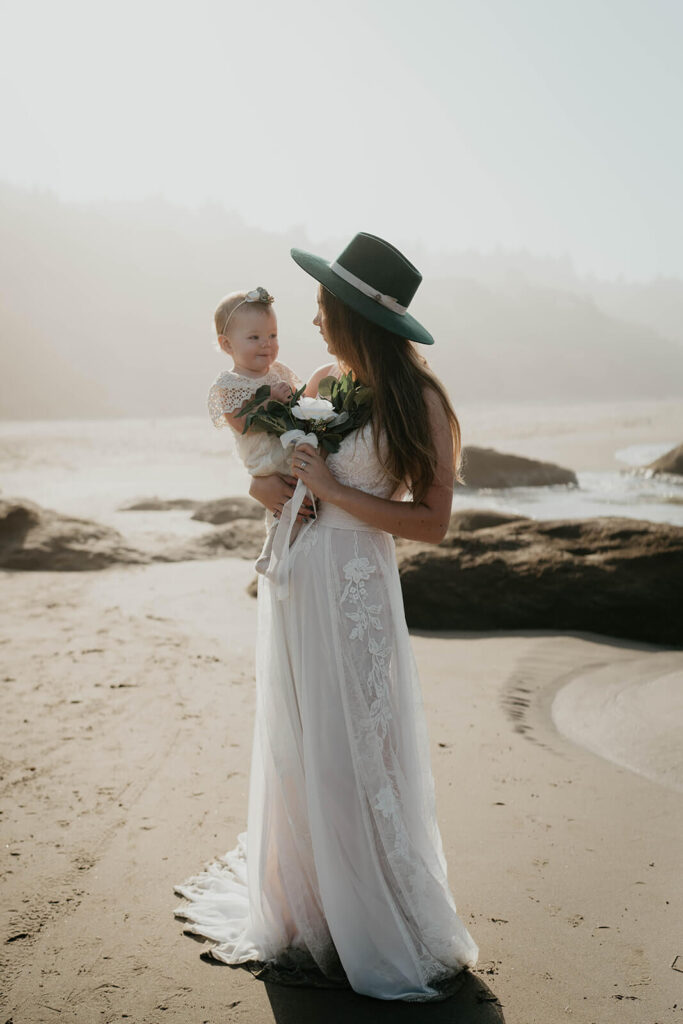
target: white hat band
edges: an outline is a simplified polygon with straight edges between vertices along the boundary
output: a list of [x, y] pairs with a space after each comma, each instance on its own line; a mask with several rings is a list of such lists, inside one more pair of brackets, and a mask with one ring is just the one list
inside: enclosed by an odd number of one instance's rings
[[395, 298], [381, 293], [371, 286], [350, 272], [338, 263], [335, 262], [330, 265], [330, 269], [339, 277], [355, 287], [361, 292], [392, 311], [402, 316], [407, 313], [407, 308], [399, 303]]

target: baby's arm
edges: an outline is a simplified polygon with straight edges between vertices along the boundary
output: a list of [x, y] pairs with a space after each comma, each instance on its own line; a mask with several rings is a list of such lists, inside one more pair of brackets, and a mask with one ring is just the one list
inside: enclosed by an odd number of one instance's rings
[[244, 428], [245, 422], [244, 418], [240, 418], [238, 414], [246, 403], [246, 399], [239, 408], [231, 412], [223, 411], [222, 416], [225, 423], [230, 425], [237, 433], [241, 434]]

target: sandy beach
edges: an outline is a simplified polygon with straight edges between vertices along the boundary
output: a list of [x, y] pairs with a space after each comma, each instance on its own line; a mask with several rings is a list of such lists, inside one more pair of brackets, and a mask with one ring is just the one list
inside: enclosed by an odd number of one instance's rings
[[[19, 1024], [57, 1021], [212, 1022], [322, 1020], [485, 1020], [486, 1003], [475, 1005], [471, 1017], [456, 1018], [450, 1003], [429, 1007], [391, 1006], [345, 993], [304, 992], [263, 985], [246, 971], [203, 962], [203, 941], [184, 937], [172, 886], [233, 845], [245, 822], [253, 708], [254, 601], [243, 597], [253, 569], [245, 559], [117, 568], [95, 573], [4, 573], [4, 589], [13, 596], [2, 643], [5, 737], [3, 760], [3, 1019]], [[676, 860], [682, 839], [680, 791], [611, 761], [564, 737], [552, 720], [552, 701], [564, 685], [601, 665], [617, 666], [623, 682], [663, 655], [659, 650], [596, 636], [521, 634], [413, 635], [429, 721], [439, 814], [455, 902], [481, 948], [476, 974], [495, 993], [507, 1022], [665, 1022], [674, 1019], [682, 1003], [676, 925], [681, 909]], [[667, 652], [668, 672], [683, 672], [683, 652]]]
[[[136, 1024], [249, 1022], [420, 1021], [609, 1024], [668, 1024], [683, 1012], [680, 873], [683, 774], [680, 752], [683, 652], [595, 635], [543, 632], [412, 634], [428, 717], [440, 823], [456, 905], [480, 948], [479, 964], [458, 996], [430, 1007], [378, 1003], [349, 993], [283, 989], [201, 956], [209, 944], [184, 934], [173, 886], [232, 848], [245, 826], [254, 702], [253, 668], [256, 602], [244, 592], [253, 577], [252, 559], [228, 557], [204, 561], [115, 566], [96, 572], [2, 572], [2, 836], [3, 936], [0, 1020], [20, 1024], [132, 1021]], [[135, 494], [209, 497], [238, 492], [224, 438], [197, 422], [154, 423], [155, 459], [150, 469], [149, 438], [131, 422], [4, 427], [4, 491], [110, 524], [138, 542], [199, 535], [214, 528], [181, 512], [121, 512], [120, 504]], [[556, 458], [576, 470], [614, 470], [616, 449], [675, 441], [683, 428], [681, 406], [635, 406], [507, 412], [508, 443], [501, 435], [501, 420], [485, 410], [464, 417], [469, 441], [539, 458]]]

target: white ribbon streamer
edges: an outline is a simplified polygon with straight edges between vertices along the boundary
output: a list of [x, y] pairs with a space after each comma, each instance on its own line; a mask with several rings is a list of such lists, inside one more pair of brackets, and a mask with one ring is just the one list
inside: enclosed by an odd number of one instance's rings
[[301, 444], [308, 443], [311, 447], [318, 448], [318, 437], [313, 433], [306, 433], [301, 429], [296, 428], [285, 432], [279, 438], [284, 449], [293, 444], [297, 447]]
[[[274, 585], [276, 597], [281, 600], [287, 597], [289, 593], [290, 555], [290, 542], [294, 525], [308, 489], [302, 480], [298, 479], [294, 494], [284, 505], [276, 526], [271, 545], [267, 543], [255, 567], [257, 572], [264, 576]], [[318, 439], [316, 435], [299, 429], [295, 429], [286, 432], [279, 437], [285, 449], [292, 444], [296, 447], [305, 443], [318, 448]], [[312, 524], [312, 520], [301, 525], [295, 543]], [[266, 563], [268, 545], [270, 548], [269, 557]], [[315, 497], [311, 495], [315, 511]]]
[[356, 276], [336, 262], [330, 265], [330, 269], [339, 277], [351, 284], [364, 294], [394, 312], [400, 315], [405, 315], [407, 312], [407, 307], [402, 305], [394, 298], [379, 292], [373, 287]]

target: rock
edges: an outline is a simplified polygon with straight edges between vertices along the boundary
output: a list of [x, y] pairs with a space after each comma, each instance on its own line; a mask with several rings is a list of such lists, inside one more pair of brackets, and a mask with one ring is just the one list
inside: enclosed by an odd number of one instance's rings
[[184, 498], [174, 499], [163, 499], [156, 497], [136, 499], [119, 506], [118, 511], [163, 511], [176, 509], [187, 510], [192, 510], [198, 508], [202, 503], [196, 500]]
[[409, 541], [397, 550], [407, 621], [411, 627], [433, 630], [500, 630], [521, 629], [578, 630], [666, 645], [683, 646], [683, 527], [625, 518], [599, 517], [593, 519], [541, 521], [522, 519], [472, 531], [453, 530], [438, 547]]
[[577, 485], [578, 481], [574, 471], [554, 464], [498, 452], [494, 449], [466, 446], [463, 450], [462, 471], [466, 488], [502, 488], [558, 485]]
[[228, 525], [211, 530], [195, 538], [172, 540], [167, 537], [151, 538], [141, 548], [130, 545], [116, 529], [88, 520], [66, 516], [23, 499], [0, 499], [0, 568], [16, 570], [73, 571], [102, 569], [114, 564], [140, 564], [197, 560], [233, 555], [254, 560], [260, 552], [265, 538], [265, 527], [260, 518], [234, 518]]
[[263, 520], [265, 515], [265, 509], [260, 503], [251, 498], [241, 497], [230, 497], [197, 504], [196, 510], [191, 518], [197, 520], [208, 522], [217, 525], [239, 519], [256, 519]]
[[460, 510], [452, 514], [447, 536], [454, 532], [461, 531], [470, 532], [515, 521], [525, 520], [529, 518], [517, 514], [498, 512], [494, 510], [480, 509], [473, 508]]
[[683, 444], [666, 453], [643, 468], [648, 471], [653, 475], [667, 474], [678, 475], [683, 475]]
[[[525, 520], [529, 518], [517, 514], [500, 512], [493, 510], [471, 508], [459, 510], [451, 515], [450, 521], [447, 533], [443, 543], [455, 533], [462, 532], [471, 532], [511, 522]], [[416, 542], [395, 536], [394, 539], [397, 549], [402, 549], [409, 545], [414, 545]]]
[[116, 563], [145, 563], [151, 561], [148, 555], [128, 545], [118, 530], [84, 519], [68, 517], [24, 499], [1, 499], [0, 504], [0, 567], [7, 569], [60, 571], [67, 570], [97, 570]]
[[218, 525], [238, 519], [264, 519], [265, 508], [253, 499], [246, 497], [230, 497], [212, 500], [207, 502], [187, 498], [163, 499], [156, 497], [148, 497], [133, 500], [119, 507], [119, 511], [164, 511], [177, 509], [194, 511], [192, 519]]
[[154, 561], [167, 561], [171, 562], [191, 560], [198, 560], [225, 556], [231, 554], [246, 559], [256, 559], [262, 548], [265, 537], [264, 523], [252, 519], [236, 519], [223, 529], [216, 529], [197, 538], [181, 541], [156, 552], [153, 557]]

